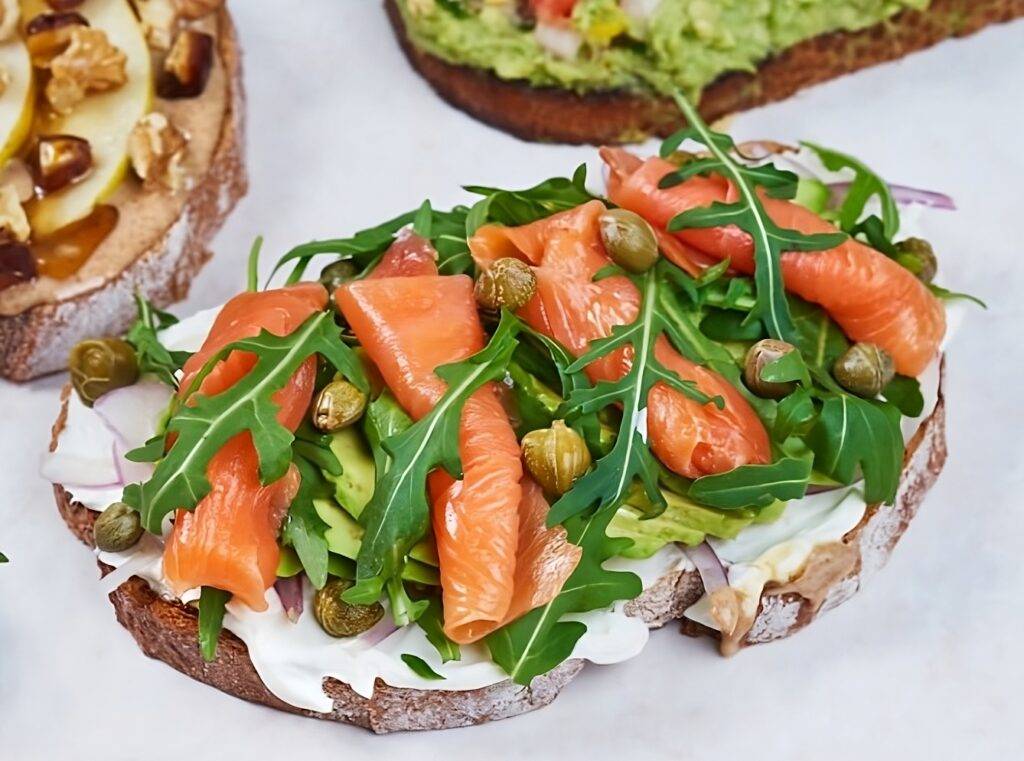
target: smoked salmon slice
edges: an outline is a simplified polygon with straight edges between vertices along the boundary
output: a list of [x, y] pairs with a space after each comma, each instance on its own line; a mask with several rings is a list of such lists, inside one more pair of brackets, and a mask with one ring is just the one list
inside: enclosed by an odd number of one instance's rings
[[[598, 218], [606, 206], [596, 199], [578, 207], [520, 227], [484, 226], [470, 240], [470, 249], [479, 267], [485, 267], [498, 258], [514, 256], [532, 264], [537, 281], [537, 295], [518, 313], [528, 324], [562, 344], [577, 357], [584, 353], [592, 341], [610, 335], [612, 327], [635, 321], [641, 297], [635, 285], [623, 275], [593, 280], [595, 274], [610, 263], [600, 238]], [[735, 387], [722, 377], [678, 354], [662, 336], [656, 346], [656, 358], [684, 379], [693, 380], [704, 394], [722, 396], [726, 405], [721, 410], [710, 404], [702, 404], [661, 383], [653, 388], [648, 399], [648, 435], [655, 454], [673, 471], [690, 478], [727, 471], [743, 464], [764, 463], [770, 460], [770, 442], [761, 420]], [[619, 379], [628, 371], [632, 362], [632, 347], [624, 347], [592, 363], [585, 369], [592, 381]]]
[[[785, 288], [806, 300], [821, 305], [852, 340], [875, 343], [891, 353], [898, 373], [917, 377], [935, 357], [946, 331], [945, 313], [941, 303], [912, 273], [881, 253], [852, 238], [830, 251], [782, 254], [781, 267]], [[662, 231], [676, 214], [717, 201], [727, 203], [737, 200], [737, 190], [721, 176], [697, 176], [671, 188], [659, 189], [658, 182], [677, 167], [659, 158], [640, 159], [621, 148], [601, 148], [601, 154], [610, 169], [608, 188], [610, 200], [645, 217], [653, 226]], [[689, 230], [677, 232], [674, 236], [690, 248], [719, 260], [730, 257], [733, 268], [748, 274], [754, 271], [753, 243], [749, 235], [735, 226]], [[806, 233], [837, 232], [835, 227], [808, 209], [788, 201], [761, 196], [766, 212], [778, 226]]]
[[[206, 466], [211, 489], [192, 512], [178, 510], [163, 558], [165, 576], [176, 594], [202, 586], [210, 586], [230, 592], [253, 610], [266, 610], [265, 592], [274, 582], [279, 558], [278, 535], [282, 522], [299, 486], [299, 477], [294, 465], [283, 478], [265, 486], [260, 483], [258, 457], [248, 431], [229, 440]], [[277, 290], [243, 293], [230, 300], [220, 311], [203, 346], [186, 362], [181, 387], [183, 394], [206, 361], [227, 344], [240, 339], [257, 335], [263, 328], [276, 335], [286, 335], [326, 305], [327, 293], [320, 284], [302, 284]], [[280, 407], [277, 420], [293, 431], [299, 425], [310, 403], [316, 376], [316, 358], [309, 358], [273, 398]], [[218, 364], [200, 385], [198, 393], [213, 395], [227, 389], [252, 369], [257, 357], [248, 352], [234, 351]]]
[[[477, 641], [514, 618], [554, 598], [578, 562], [581, 550], [566, 540], [564, 527], [546, 528], [548, 506], [539, 487], [523, 475], [518, 442], [492, 383], [468, 398], [460, 419], [459, 445], [464, 477], [457, 482], [440, 469], [431, 474], [430, 489], [433, 499], [432, 524], [438, 552], [446, 635], [461, 644]], [[420, 237], [405, 233], [389, 249], [373, 272], [364, 280], [339, 289], [336, 300], [357, 337], [400, 404], [416, 419], [426, 415], [445, 391], [445, 384], [434, 372], [436, 367], [470, 357], [484, 346], [484, 335], [474, 300], [472, 280], [465, 276], [438, 277], [432, 246]]]
[[[435, 502], [432, 517], [440, 566], [446, 634], [457, 643], [473, 642], [504, 618], [512, 600], [518, 532], [518, 512], [522, 471], [518, 441], [491, 384], [478, 390], [465, 403], [460, 421], [459, 448], [464, 477], [456, 482], [439, 473], [430, 479]], [[446, 385], [433, 371], [439, 366], [465, 359], [484, 347], [484, 334], [475, 306], [472, 280], [465, 275], [445, 276], [429, 275], [371, 277], [339, 288], [335, 298], [350, 326], [402, 407], [416, 420], [425, 416], [445, 393]], [[387, 253], [382, 261], [385, 272], [406, 270], [395, 261], [403, 255]], [[409, 252], [408, 239], [397, 244]]]

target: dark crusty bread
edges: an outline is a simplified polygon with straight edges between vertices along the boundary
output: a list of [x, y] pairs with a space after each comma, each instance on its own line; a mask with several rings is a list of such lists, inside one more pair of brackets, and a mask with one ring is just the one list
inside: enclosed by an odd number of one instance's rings
[[138, 292], [160, 308], [185, 298], [193, 278], [212, 255], [207, 246], [237, 202], [246, 193], [248, 184], [244, 158], [244, 97], [240, 49], [233, 24], [227, 10], [221, 9], [217, 16], [219, 57], [225, 70], [228, 86], [227, 108], [210, 166], [187, 192], [184, 205], [175, 222], [146, 249], [138, 251], [131, 264], [112, 277], [90, 289], [61, 300], [46, 301], [12, 316], [0, 316], [0, 375], [20, 382], [65, 368], [69, 351], [78, 341], [91, 337], [123, 334], [136, 318], [134, 292]]
[[[384, 0], [393, 29], [410, 63], [446, 101], [476, 118], [526, 140], [572, 143], [608, 144], [637, 141], [651, 135], [666, 136], [684, 124], [677, 107], [670, 99], [646, 97], [623, 91], [598, 92], [581, 95], [558, 87], [535, 87], [524, 81], [503, 80], [486, 70], [452, 64], [416, 48], [409, 39], [395, 0]], [[926, 11], [904, 10], [893, 18], [861, 31], [827, 33], [799, 43], [761, 63], [755, 73], [725, 73], [704, 89], [699, 110], [708, 122], [732, 113], [789, 97], [801, 89], [932, 46], [945, 39], [969, 35], [986, 26], [1024, 16], [1024, 0], [934, 0]]]
[[[525, 687], [507, 681], [485, 688], [467, 691], [424, 690], [393, 688], [378, 681], [372, 699], [364, 698], [339, 681], [327, 678], [322, 686], [335, 703], [332, 712], [325, 714], [307, 711], [286, 704], [270, 692], [257, 675], [244, 643], [227, 629], [221, 634], [216, 661], [205, 664], [197, 647], [197, 616], [192, 608], [159, 597], [140, 577], [133, 577], [109, 594], [119, 622], [133, 635], [143, 652], [202, 682], [234, 696], [290, 712], [354, 724], [382, 733], [403, 730], [440, 729], [467, 726], [517, 715], [547, 705], [584, 665], [580, 660], [569, 661]], [[765, 589], [756, 619], [740, 645], [759, 644], [790, 635], [808, 624], [823, 612], [845, 601], [884, 564], [942, 469], [946, 456], [945, 433], [945, 403], [940, 393], [937, 405], [908, 446], [897, 499], [893, 506], [871, 505], [860, 524], [844, 536], [843, 543], [851, 548], [857, 561], [812, 601], [796, 593]], [[667, 574], [626, 607], [654, 628], [682, 617], [683, 611], [704, 593], [699, 575], [692, 571]], [[60, 485], [53, 486], [58, 507], [69, 528], [85, 544], [92, 546], [92, 526], [96, 514], [74, 501]], [[66, 419], [69, 387], [65, 387], [61, 412], [53, 428], [52, 449]], [[719, 634], [689, 621], [683, 622], [684, 633]]]

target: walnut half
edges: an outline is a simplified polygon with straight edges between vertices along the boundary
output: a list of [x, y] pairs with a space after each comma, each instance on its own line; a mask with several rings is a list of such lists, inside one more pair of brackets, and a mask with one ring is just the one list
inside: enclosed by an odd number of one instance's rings
[[216, 11], [224, 4], [224, 0], [174, 0], [182, 17], [192, 20], [200, 18]]
[[169, 121], [164, 114], [154, 111], [141, 118], [130, 134], [128, 144], [128, 153], [135, 173], [141, 178], [146, 189], [165, 189], [174, 193], [184, 188], [186, 183], [184, 160], [189, 137]]
[[54, 110], [66, 116], [90, 92], [111, 90], [126, 82], [126, 56], [123, 51], [112, 45], [103, 31], [86, 27], [76, 27], [72, 30], [70, 44], [63, 52], [51, 61], [50, 68], [52, 76], [45, 89], [46, 96]]
[[6, 184], [0, 187], [0, 231], [4, 232], [10, 237], [18, 241], [23, 242], [29, 239], [31, 232], [30, 226], [20, 200], [18, 191], [13, 184]]

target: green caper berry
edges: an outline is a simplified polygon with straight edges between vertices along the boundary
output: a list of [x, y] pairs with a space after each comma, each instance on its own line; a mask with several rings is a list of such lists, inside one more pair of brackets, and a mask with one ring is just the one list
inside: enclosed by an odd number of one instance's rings
[[474, 292], [477, 301], [483, 308], [491, 310], [507, 309], [513, 312], [525, 305], [535, 294], [537, 285], [535, 276], [531, 268], [523, 262], [514, 258], [503, 258], [495, 261], [486, 269], [482, 271], [475, 285]]
[[326, 266], [321, 272], [319, 282], [327, 289], [328, 293], [332, 295], [337, 288], [353, 279], [359, 273], [356, 267], [351, 261], [343, 259]]
[[348, 603], [342, 599], [343, 593], [353, 585], [350, 581], [335, 578], [330, 580], [322, 589], [316, 592], [313, 602], [313, 613], [320, 626], [329, 636], [337, 638], [355, 636], [372, 628], [384, 616], [384, 610], [380, 603], [374, 603], [370, 605]]
[[833, 366], [833, 376], [840, 385], [852, 393], [865, 398], [874, 398], [891, 382], [895, 375], [894, 363], [890, 353], [872, 343], [862, 342], [853, 345], [836, 360]]
[[97, 548], [106, 552], [122, 552], [128, 550], [136, 544], [143, 533], [139, 513], [125, 503], [115, 502], [106, 508], [96, 519], [93, 526], [94, 542]]
[[317, 429], [324, 432], [330, 432], [342, 429], [354, 423], [362, 416], [367, 404], [367, 395], [346, 380], [334, 380], [326, 385], [320, 392], [313, 406], [312, 415], [312, 422]]
[[795, 350], [795, 346], [787, 342], [773, 339], [762, 339], [751, 346], [746, 355], [744, 363], [744, 381], [750, 391], [759, 397], [773, 399], [781, 399], [794, 391], [796, 387], [796, 382], [770, 382], [762, 379], [761, 374], [765, 366], [777, 360], [783, 356]]
[[69, 369], [72, 384], [84, 404], [90, 407], [103, 395], [114, 389], [131, 385], [138, 379], [139, 371], [136, 355], [132, 346], [119, 338], [87, 339], [74, 346], [69, 355]]
[[932, 282], [937, 272], [938, 263], [937, 258], [930, 243], [924, 239], [912, 237], [895, 243], [898, 261], [913, 272], [921, 281], [927, 284]]
[[599, 227], [602, 241], [609, 256], [615, 263], [632, 273], [643, 273], [654, 265], [659, 257], [658, 243], [652, 228], [644, 219], [634, 212], [619, 208], [607, 210], [599, 218]]
[[525, 464], [532, 477], [550, 494], [559, 495], [566, 493], [572, 486], [573, 482], [589, 469], [591, 462], [591, 456], [585, 441], [577, 432], [565, 425], [563, 421], [555, 420], [550, 428], [534, 430], [524, 436], [521, 443], [521, 447]]

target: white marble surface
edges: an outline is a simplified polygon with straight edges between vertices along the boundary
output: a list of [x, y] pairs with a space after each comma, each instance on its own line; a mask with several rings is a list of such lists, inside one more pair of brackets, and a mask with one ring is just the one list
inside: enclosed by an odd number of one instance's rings
[[[0, 545], [14, 561], [0, 570], [0, 757], [7, 759], [194, 759], [519, 758], [1006, 759], [1019, 757], [1024, 663], [1019, 637], [1024, 624], [1022, 406], [1020, 402], [1024, 275], [1022, 236], [1024, 21], [814, 89], [786, 103], [743, 115], [732, 125], [737, 137], [808, 138], [854, 152], [895, 181], [951, 192], [962, 210], [940, 219], [934, 237], [940, 244], [943, 283], [984, 297], [992, 308], [973, 313], [949, 352], [950, 462], [888, 568], [869, 589], [793, 639], [722, 660], [707, 642], [684, 639], [670, 626], [636, 660], [616, 667], [589, 668], [552, 706], [527, 716], [474, 729], [377, 738], [361, 730], [285, 715], [219, 694], [140, 654], [102, 597], [90, 554], [68, 534], [55, 512], [49, 487], [35, 473], [57, 406], [58, 377], [19, 387], [1, 383]], [[438, 101], [402, 60], [375, 0], [309, 0], [299, 3], [233, 2], [246, 52], [252, 189], [216, 241], [217, 258], [196, 281], [181, 314], [217, 303], [243, 284], [243, 261], [253, 234], [264, 233], [271, 253], [311, 238], [345, 234], [418, 204], [427, 194], [439, 205], [460, 200], [459, 184], [473, 182], [519, 187], [570, 168], [591, 154], [587, 149], [526, 145], [479, 125]]]

